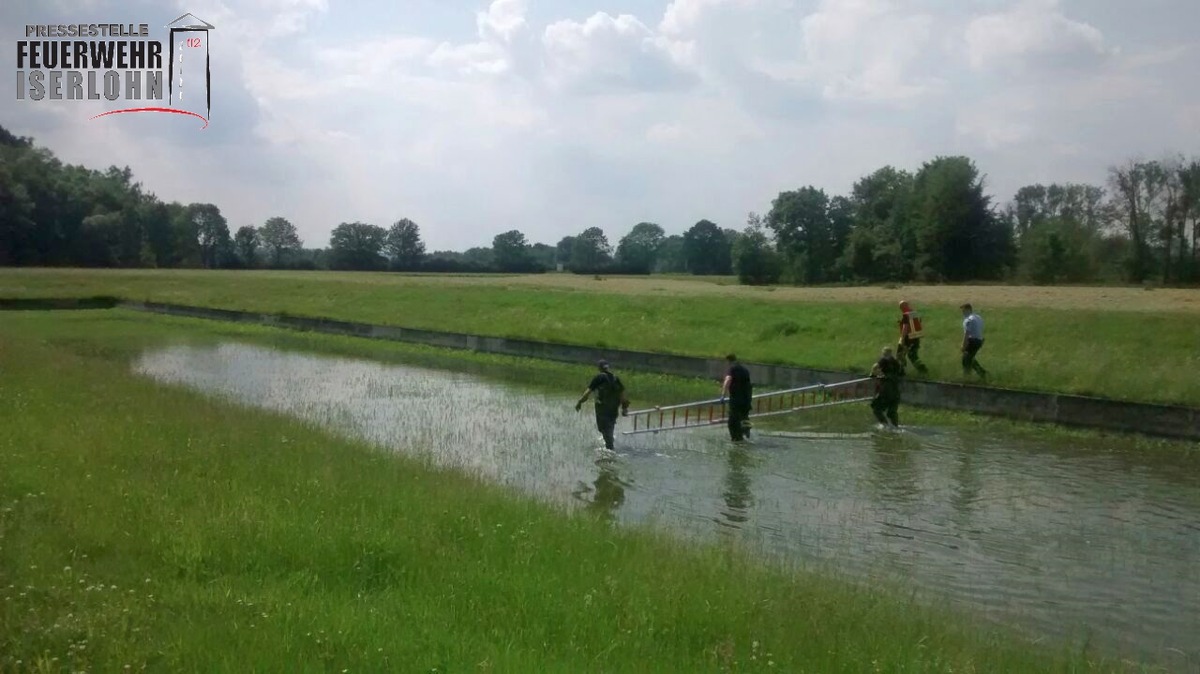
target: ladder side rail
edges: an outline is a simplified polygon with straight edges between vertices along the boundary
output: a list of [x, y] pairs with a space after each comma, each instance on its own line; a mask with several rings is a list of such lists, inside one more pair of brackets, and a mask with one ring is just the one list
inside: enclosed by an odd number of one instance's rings
[[[824, 390], [856, 385], [873, 379], [869, 377], [830, 384], [817, 384], [756, 394], [751, 397], [752, 400], [812, 391]], [[629, 415], [633, 415], [654, 412], [663, 412], [693, 407], [713, 406], [720, 405], [724, 402], [720, 397], [714, 399], [641, 409], [629, 412]]]
[[[850, 404], [871, 401], [873, 396], [843, 399], [803, 405], [787, 409], [753, 415], [751, 418], [758, 418], [788, 414], [801, 411]], [[646, 428], [629, 431], [623, 431], [621, 435], [630, 435], [709, 427], [727, 423], [727, 417], [710, 421], [703, 421], [686, 425], [670, 426], [665, 426], [657, 428]]]

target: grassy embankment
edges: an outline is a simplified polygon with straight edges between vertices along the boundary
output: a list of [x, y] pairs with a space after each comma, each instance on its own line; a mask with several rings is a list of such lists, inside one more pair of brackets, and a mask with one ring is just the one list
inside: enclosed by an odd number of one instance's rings
[[1195, 347], [1200, 335], [1200, 291], [1115, 288], [1029, 288], [989, 286], [877, 288], [754, 288], [710, 282], [652, 277], [599, 279], [569, 275], [490, 277], [302, 272], [237, 272], [110, 270], [0, 270], [0, 297], [48, 297], [109, 295], [132, 299], [313, 316], [608, 347], [709, 356], [735, 351], [747, 360], [864, 372], [882, 347], [895, 341], [896, 301], [905, 297], [924, 312], [927, 334], [921, 349], [933, 379], [960, 381], [958, 346], [961, 338], [960, 300], [973, 301], [987, 321], [987, 343], [980, 356], [996, 386], [1096, 395], [1139, 401], [1200, 405], [1200, 358]]
[[199, 326], [103, 311], [66, 314], [8, 313], [0, 324], [0, 634], [0, 671], [238, 671], [742, 671], [839, 672], [1108, 671], [1116, 664], [1033, 646], [898, 597], [807, 574], [764, 568], [729, 550], [688, 546], [645, 531], [618, 530], [598, 519], [563, 514], [495, 487], [335, 437], [300, 422], [156, 384], [129, 374], [127, 359], [144, 345], [215, 336]]

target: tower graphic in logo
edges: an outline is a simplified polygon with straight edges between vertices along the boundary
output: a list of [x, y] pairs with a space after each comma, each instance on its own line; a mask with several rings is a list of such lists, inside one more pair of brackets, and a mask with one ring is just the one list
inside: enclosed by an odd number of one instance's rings
[[[169, 103], [172, 107], [178, 106], [197, 114], [202, 114], [206, 124], [211, 118], [211, 77], [208, 30], [215, 30], [215, 26], [187, 13], [169, 23], [169, 66], [168, 81]], [[203, 111], [199, 110], [203, 103]]]

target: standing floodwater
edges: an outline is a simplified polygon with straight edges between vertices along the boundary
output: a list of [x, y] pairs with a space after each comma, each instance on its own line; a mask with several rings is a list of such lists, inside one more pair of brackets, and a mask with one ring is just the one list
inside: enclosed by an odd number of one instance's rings
[[751, 447], [732, 446], [722, 428], [617, 438], [617, 456], [598, 456], [600, 442], [589, 410], [573, 411], [574, 389], [554, 397], [511, 388], [476, 377], [434, 370], [225, 344], [217, 347], [174, 347], [146, 353], [135, 366], [140, 374], [226, 396], [244, 404], [288, 413], [389, 448], [425, 456], [564, 503], [583, 503], [624, 521], [652, 521], [692, 536], [734, 535], [765, 551], [809, 563], [827, 564], [860, 577], [871, 575], [908, 583], [952, 603], [1048, 637], [1086, 637], [1101, 648], [1185, 668], [1200, 662], [1200, 474], [1062, 446], [1034, 446], [1007, 438], [918, 429], [910, 434], [798, 439], [759, 437]]

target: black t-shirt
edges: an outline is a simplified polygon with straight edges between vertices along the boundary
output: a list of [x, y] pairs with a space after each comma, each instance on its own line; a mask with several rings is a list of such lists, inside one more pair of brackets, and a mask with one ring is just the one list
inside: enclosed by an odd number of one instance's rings
[[882, 383], [889, 390], [898, 389], [899, 379], [901, 372], [901, 366], [899, 362], [896, 358], [882, 357], [877, 363], [883, 376]]
[[588, 386], [589, 391], [595, 392], [595, 405], [612, 411], [620, 407], [620, 394], [623, 390], [623, 384], [617, 376], [609, 372], [599, 372], [593, 378]]
[[752, 385], [749, 370], [740, 363], [734, 363], [727, 371], [726, 375], [731, 377], [729, 389], [729, 395], [731, 399], [744, 400], [749, 400], [752, 396]]

